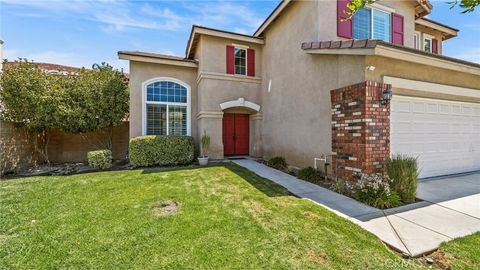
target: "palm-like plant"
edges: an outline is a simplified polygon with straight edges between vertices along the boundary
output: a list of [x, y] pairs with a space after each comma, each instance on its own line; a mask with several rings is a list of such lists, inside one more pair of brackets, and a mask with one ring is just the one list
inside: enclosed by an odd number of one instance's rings
[[202, 153], [201, 157], [206, 157], [206, 155], [204, 155], [208, 152], [210, 145], [210, 136], [206, 134], [206, 132], [204, 129], [203, 136], [202, 134], [200, 142], [201, 144], [201, 153]]

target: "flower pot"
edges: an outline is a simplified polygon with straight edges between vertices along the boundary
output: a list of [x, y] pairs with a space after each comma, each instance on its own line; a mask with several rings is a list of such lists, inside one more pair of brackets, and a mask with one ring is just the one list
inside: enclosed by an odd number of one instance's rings
[[208, 164], [209, 158], [207, 157], [198, 157], [198, 161], [201, 166], [207, 165]]

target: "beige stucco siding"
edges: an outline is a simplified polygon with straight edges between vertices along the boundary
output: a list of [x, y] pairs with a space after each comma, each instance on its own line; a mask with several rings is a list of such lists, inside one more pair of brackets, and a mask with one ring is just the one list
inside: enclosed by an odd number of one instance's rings
[[228, 39], [211, 36], [201, 35], [199, 44], [203, 44], [202, 45], [199, 51], [200, 53], [200, 60], [199, 73], [208, 72], [220, 73], [225, 74], [226, 72], [226, 46], [235, 44], [236, 45], [246, 46], [255, 50], [255, 70], [256, 74], [261, 74], [261, 57], [262, 49], [261, 45]]
[[196, 115], [198, 111], [197, 108], [197, 92], [196, 81], [197, 73], [195, 68], [183, 67], [140, 62], [130, 61], [130, 80], [129, 84], [130, 92], [130, 138], [142, 135], [142, 112], [143, 108], [142, 103], [142, 83], [148, 80], [159, 77], [170, 77], [181, 81], [189, 85], [191, 89], [191, 126], [192, 136], [197, 137], [197, 128]]
[[389, 76], [407, 79], [430, 82], [435, 83], [456, 86], [476, 89], [480, 89], [480, 76], [467, 73], [450, 70], [427, 65], [417, 64], [405, 61], [395, 60], [383, 57], [375, 56], [366, 56], [366, 65], [376, 66], [375, 71], [366, 71], [366, 79], [369, 80], [382, 81], [384, 76]]
[[[263, 110], [262, 137], [264, 154], [267, 158], [278, 155], [286, 157], [290, 164], [300, 166], [313, 166], [313, 157], [318, 157], [322, 154], [331, 154], [331, 117], [330, 90], [360, 82], [364, 80], [364, 57], [326, 55], [322, 56], [306, 54], [300, 47], [300, 41], [315, 40], [317, 34], [315, 29], [311, 27], [311, 22], [318, 18], [317, 3], [309, 1], [293, 2], [281, 16], [265, 33], [266, 44], [263, 50], [263, 73], [262, 100]], [[268, 84], [271, 79], [271, 91], [268, 93]]]

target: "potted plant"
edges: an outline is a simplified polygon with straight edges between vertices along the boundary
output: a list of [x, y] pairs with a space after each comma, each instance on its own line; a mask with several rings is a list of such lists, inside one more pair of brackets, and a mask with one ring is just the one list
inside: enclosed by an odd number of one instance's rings
[[198, 159], [200, 165], [207, 165], [208, 163], [209, 157], [205, 154], [207, 153], [210, 146], [210, 136], [207, 135], [205, 129], [204, 132], [202, 136], [201, 137], [200, 143], [201, 145], [201, 155]]

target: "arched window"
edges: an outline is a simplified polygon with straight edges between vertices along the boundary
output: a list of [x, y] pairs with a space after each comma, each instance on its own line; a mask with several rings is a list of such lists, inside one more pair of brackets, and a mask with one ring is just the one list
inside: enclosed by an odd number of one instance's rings
[[144, 83], [144, 125], [144, 134], [149, 135], [190, 135], [190, 87], [186, 84], [180, 81], [170, 78], [158, 78]]

